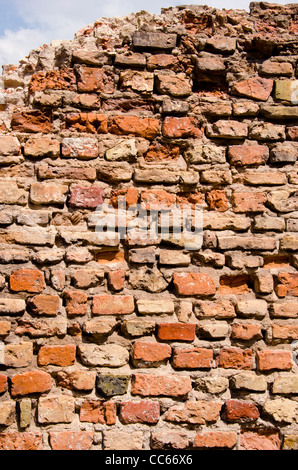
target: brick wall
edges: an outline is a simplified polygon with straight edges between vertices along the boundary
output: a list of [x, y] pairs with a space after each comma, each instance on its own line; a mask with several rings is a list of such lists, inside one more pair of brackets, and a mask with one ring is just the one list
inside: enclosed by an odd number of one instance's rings
[[[125, 18], [103, 19], [77, 33], [73, 41], [56, 41], [29, 54], [18, 66], [4, 66], [0, 99], [0, 393], [0, 449], [213, 449], [298, 449], [298, 380], [295, 347], [298, 338], [297, 175], [298, 115], [297, 44], [298, 5], [251, 4], [250, 14], [243, 11], [221, 11], [206, 7], [181, 7], [166, 9], [158, 16], [142, 12]], [[116, 209], [122, 195], [129, 206], [154, 204], [166, 213], [175, 204], [203, 207], [203, 243], [190, 249], [171, 235], [139, 240], [107, 234], [105, 241], [96, 238], [95, 225], [96, 208], [108, 203]]]

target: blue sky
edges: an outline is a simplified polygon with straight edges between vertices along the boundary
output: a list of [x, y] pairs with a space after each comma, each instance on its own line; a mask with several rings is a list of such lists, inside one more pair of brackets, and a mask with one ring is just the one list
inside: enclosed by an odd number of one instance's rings
[[[121, 16], [142, 10], [146, 10], [152, 13], [160, 13], [161, 8], [186, 4], [183, 0], [78, 0], [0, 0], [0, 65], [7, 64], [17, 64], [19, 60], [23, 58], [33, 49], [57, 39], [73, 39], [75, 32], [102, 17]], [[206, 4], [211, 7], [241, 9], [249, 10], [249, 0], [220, 0], [200, 1], [190, 0], [189, 4]], [[285, 4], [290, 2], [285, 0], [275, 0], [275, 3]]]

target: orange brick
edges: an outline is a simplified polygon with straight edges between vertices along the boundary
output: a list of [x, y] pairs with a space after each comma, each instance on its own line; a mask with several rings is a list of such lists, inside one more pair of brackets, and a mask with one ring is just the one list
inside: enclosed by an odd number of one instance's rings
[[137, 341], [133, 347], [132, 354], [132, 358], [133, 364], [137, 367], [147, 366], [148, 367], [156, 367], [165, 362], [170, 358], [172, 353], [172, 349], [169, 345], [165, 344], [155, 343], [151, 342]]
[[54, 365], [59, 366], [64, 366], [64, 367], [73, 365], [75, 361], [76, 355], [76, 345], [62, 345], [60, 346], [44, 346], [40, 348], [38, 355], [38, 366]]
[[188, 349], [183, 349], [175, 348], [173, 356], [173, 367], [179, 369], [208, 369], [212, 368], [213, 364], [213, 350], [211, 349], [198, 348]]
[[11, 378], [11, 394], [13, 397], [46, 392], [50, 391], [52, 385], [51, 382], [51, 375], [45, 372], [41, 371], [32, 371], [19, 374]]
[[211, 449], [224, 448], [231, 449], [236, 445], [237, 441], [237, 436], [236, 432], [230, 431], [212, 431], [208, 432], [204, 432], [196, 435], [193, 444], [193, 448], [200, 448]]
[[258, 365], [258, 369], [262, 371], [279, 370], [291, 370], [293, 366], [292, 355], [292, 351], [280, 350], [264, 350], [258, 352], [257, 355]]
[[69, 431], [53, 432], [53, 431], [49, 433], [50, 437], [50, 445], [53, 451], [63, 451], [76, 450], [74, 451], [90, 450], [93, 443], [94, 433], [93, 431]]
[[98, 400], [89, 400], [84, 402], [80, 409], [80, 422], [87, 422], [95, 424], [103, 424], [114, 425], [116, 422], [116, 403], [109, 402], [105, 402]]
[[216, 285], [214, 279], [210, 276], [206, 274], [198, 273], [174, 273], [173, 281], [176, 291], [178, 295], [189, 296], [210, 296], [216, 294]]
[[112, 134], [121, 135], [134, 135], [138, 137], [142, 137], [147, 139], [152, 140], [159, 134], [159, 120], [154, 118], [142, 118], [135, 116], [115, 116], [110, 118], [109, 123], [109, 130]]
[[139, 423], [150, 424], [154, 424], [158, 423], [160, 416], [160, 405], [156, 402], [143, 401], [141, 402], [127, 402], [121, 403], [119, 417], [122, 423], [127, 424], [134, 424]]
[[194, 341], [196, 334], [196, 324], [174, 323], [160, 323], [157, 328], [157, 338], [162, 341], [185, 341], [190, 342]]
[[218, 367], [226, 368], [239, 369], [252, 369], [252, 351], [249, 349], [243, 350], [239, 348], [223, 348], [220, 352], [217, 359], [217, 363]]
[[10, 289], [15, 292], [20, 292], [39, 293], [43, 291], [46, 286], [45, 285], [44, 277], [43, 273], [35, 269], [22, 269], [15, 271], [11, 274], [10, 279]]

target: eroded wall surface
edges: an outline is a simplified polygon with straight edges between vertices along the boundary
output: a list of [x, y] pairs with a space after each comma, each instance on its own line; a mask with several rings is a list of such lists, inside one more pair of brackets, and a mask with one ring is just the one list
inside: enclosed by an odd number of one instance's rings
[[[4, 66], [0, 99], [0, 393], [0, 449], [212, 449], [298, 449], [298, 380], [296, 359], [298, 334], [297, 208], [298, 98], [297, 59], [298, 7], [252, 3], [250, 13], [191, 6], [164, 9], [159, 16], [141, 12], [124, 18], [102, 19], [78, 32], [73, 41], [55, 41], [29, 54], [18, 66]], [[169, 216], [170, 233], [165, 232], [160, 218], [183, 206], [203, 212], [202, 229], [189, 244], [172, 233], [178, 218]], [[144, 237], [144, 225], [135, 237], [135, 208], [146, 210], [153, 208], [159, 230]], [[110, 230], [100, 237], [96, 231], [98, 213], [103, 206], [116, 215], [117, 232]], [[129, 232], [119, 215], [121, 197], [127, 201]]]

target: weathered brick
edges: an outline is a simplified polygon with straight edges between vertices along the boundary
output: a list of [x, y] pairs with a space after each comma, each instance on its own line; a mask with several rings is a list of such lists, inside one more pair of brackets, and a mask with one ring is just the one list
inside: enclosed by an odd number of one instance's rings
[[225, 420], [232, 422], [242, 422], [240, 423], [254, 421], [258, 419], [260, 415], [259, 411], [257, 407], [254, 403], [236, 400], [229, 400], [225, 402]]
[[76, 355], [76, 345], [62, 345], [60, 346], [42, 346], [39, 351], [38, 356], [38, 365], [41, 366], [54, 365], [64, 367], [71, 366], [74, 364]]
[[175, 273], [173, 279], [174, 284], [176, 291], [178, 295], [191, 296], [210, 296], [216, 294], [216, 285], [214, 279], [210, 276], [206, 274], [196, 273]]
[[36, 432], [27, 432], [23, 433], [19, 432], [5, 432], [0, 434], [0, 449], [8, 451], [16, 451], [14, 450], [23, 451], [42, 450], [43, 446], [42, 433]]
[[152, 449], [164, 450], [185, 449], [189, 447], [189, 439], [187, 433], [182, 431], [170, 430], [165, 431], [155, 432], [151, 433], [151, 439], [150, 443]]
[[52, 122], [50, 114], [39, 110], [34, 110], [32, 111], [25, 111], [15, 112], [12, 117], [11, 124], [13, 130], [17, 132], [40, 133], [50, 133], [52, 129]]
[[254, 372], [248, 372], [244, 371], [246, 372], [241, 372], [231, 377], [230, 381], [230, 385], [232, 389], [238, 390], [242, 390], [256, 392], [265, 392], [267, 389], [267, 383], [265, 377], [261, 375], [258, 375]]
[[79, 414], [81, 422], [86, 422], [96, 424], [103, 424], [112, 425], [116, 424], [116, 416], [117, 412], [116, 403], [110, 402], [105, 402], [98, 400], [89, 400], [84, 402], [80, 408], [80, 414]]
[[169, 345], [157, 343], [141, 341], [137, 341], [133, 346], [131, 356], [134, 367], [158, 367], [163, 364], [167, 362], [170, 358], [172, 353], [172, 349]]
[[79, 137], [80, 138], [74, 137], [70, 137], [62, 139], [62, 157], [70, 158], [73, 157], [84, 160], [88, 160], [90, 159], [97, 158], [99, 153], [99, 147], [97, 139], [93, 138]]
[[275, 350], [264, 350], [257, 352], [258, 369], [261, 371], [282, 370], [291, 370], [293, 366], [292, 355], [291, 351], [277, 349]]
[[29, 87], [30, 87], [30, 92], [33, 93], [44, 90], [48, 89], [55, 90], [68, 90], [72, 91], [76, 89], [76, 78], [74, 73], [72, 69], [62, 69], [58, 70], [53, 70], [45, 72], [44, 71], [40, 71], [34, 74], [31, 79]]
[[0, 203], [3, 204], [13, 205], [14, 204], [22, 205], [26, 205], [28, 197], [28, 193], [22, 189], [19, 189], [19, 188], [16, 182], [6, 181], [4, 182], [0, 182]]
[[163, 124], [162, 128], [163, 136], [171, 138], [197, 138], [202, 136], [202, 133], [195, 118], [183, 117], [166, 117]]
[[58, 140], [53, 137], [43, 136], [39, 137], [31, 136], [26, 142], [24, 148], [24, 155], [35, 158], [47, 157], [54, 158], [58, 157], [60, 153], [60, 144], [59, 140]]
[[297, 402], [287, 398], [278, 398], [266, 401], [263, 407], [263, 414], [270, 417], [272, 419], [277, 423], [288, 423], [290, 424], [296, 422], [297, 416], [298, 407]]
[[0, 374], [0, 393], [2, 394], [6, 392], [8, 388], [8, 381], [6, 375]]
[[6, 135], [1, 135], [0, 138], [0, 146], [1, 150], [0, 152], [2, 156], [20, 155], [21, 148], [20, 143], [17, 137]]
[[273, 80], [264, 78], [257, 77], [255, 78], [251, 78], [247, 80], [241, 81], [235, 84], [232, 89], [232, 93], [237, 95], [262, 101], [267, 101], [273, 89], [273, 84], [274, 84]]
[[106, 294], [96, 295], [93, 299], [92, 312], [95, 315], [126, 315], [130, 314], [134, 312], [134, 301], [133, 297], [128, 295], [126, 296], [114, 296]]
[[240, 324], [233, 324], [232, 327], [232, 331], [231, 335], [232, 339], [243, 341], [248, 341], [260, 339], [263, 337], [262, 334], [261, 328], [259, 324], [251, 324], [247, 323], [247, 324], [242, 323]]
[[193, 445], [194, 448], [205, 449], [232, 449], [237, 443], [237, 433], [233, 431], [211, 431], [209, 432], [204, 432], [197, 434], [194, 440]]
[[178, 397], [182, 397], [186, 395], [192, 390], [192, 386], [191, 382], [190, 377], [186, 376], [164, 375], [137, 374], [132, 376], [132, 388], [131, 392], [133, 395], [150, 396], [161, 396]]
[[261, 165], [266, 163], [269, 157], [269, 150], [267, 146], [263, 145], [235, 145], [229, 147], [228, 152], [228, 157], [229, 155], [231, 165], [240, 166], [256, 166]]
[[5, 426], [7, 427], [13, 424], [15, 420], [15, 414], [16, 404], [15, 402], [11, 400], [12, 401], [5, 401], [0, 403], [0, 424], [1, 426]]
[[280, 450], [281, 442], [278, 431], [272, 430], [265, 431], [261, 430], [256, 432], [252, 431], [243, 431], [240, 437], [240, 444], [242, 449], [247, 450], [262, 450], [264, 451], [275, 450], [273, 451]]
[[144, 94], [148, 94], [153, 93], [154, 83], [154, 77], [153, 73], [149, 72], [130, 70], [129, 69], [120, 73], [120, 86], [122, 90], [130, 89], [130, 90]]
[[139, 451], [143, 449], [143, 431], [133, 431], [133, 432], [109, 430], [103, 432], [103, 447], [105, 451], [113, 451], [117, 450], [126, 451]]
[[68, 191], [68, 186], [60, 184], [54, 183], [46, 183], [48, 184], [40, 183], [35, 183], [31, 185], [30, 196], [30, 201], [34, 204], [47, 204], [45, 205], [56, 204], [63, 205], [66, 200], [66, 195]]
[[48, 316], [56, 316], [58, 312], [60, 305], [60, 300], [59, 296], [53, 295], [38, 295], [29, 300], [29, 305], [30, 307], [34, 313], [35, 314], [43, 316], [43, 315]]
[[155, 86], [159, 93], [169, 95], [175, 97], [185, 97], [190, 95], [192, 91], [192, 85], [189, 79], [183, 74], [169, 75], [171, 74], [162, 74], [160, 73], [155, 75]]
[[33, 360], [33, 344], [30, 342], [23, 342], [18, 344], [11, 344], [5, 345], [4, 354], [4, 362], [5, 366], [9, 367], [18, 368], [23, 368], [31, 365]]
[[237, 121], [230, 121], [220, 120], [212, 124], [207, 124], [207, 136], [212, 138], [231, 139], [245, 139], [248, 135], [248, 128], [247, 124]]
[[197, 369], [208, 369], [212, 368], [213, 364], [213, 349], [196, 348], [188, 349], [175, 348], [173, 354], [173, 367], [176, 369], [190, 369], [188, 370]]
[[298, 376], [296, 375], [289, 375], [287, 376], [279, 376], [275, 379], [273, 384], [272, 387], [272, 393], [277, 394], [297, 394], [298, 392]]
[[227, 369], [229, 368], [234, 369], [252, 369], [253, 365], [252, 360], [252, 350], [248, 349], [243, 350], [239, 348], [227, 347], [221, 350], [217, 358], [217, 366]]
[[88, 371], [83, 371], [79, 370], [77, 371], [72, 371], [70, 372], [66, 371], [62, 371], [58, 372], [57, 377], [57, 385], [63, 388], [80, 391], [92, 391], [95, 385], [96, 376], [96, 372]]
[[15, 292], [22, 292], [39, 293], [44, 290], [45, 286], [44, 276], [42, 272], [35, 269], [22, 269], [15, 271], [11, 274], [10, 279], [10, 289]]
[[26, 306], [26, 305], [25, 301], [21, 299], [9, 298], [1, 298], [0, 301], [0, 315], [20, 315], [24, 313]]
[[158, 402], [143, 401], [141, 402], [125, 402], [121, 403], [119, 417], [122, 423], [127, 424], [134, 424], [138, 423], [145, 424], [157, 424], [160, 418], [160, 406]]
[[159, 32], [150, 32], [136, 31], [133, 36], [133, 43], [134, 47], [144, 49], [162, 49], [169, 50], [173, 49], [176, 45], [177, 39], [177, 34], [167, 34]]
[[75, 416], [75, 402], [73, 397], [64, 395], [59, 396], [43, 397], [39, 398], [38, 407], [38, 423], [43, 424], [70, 423], [72, 422]]
[[252, 300], [247, 300], [239, 301], [236, 306], [237, 312], [240, 316], [247, 317], [253, 317], [262, 318], [266, 315], [267, 311], [267, 302], [264, 300], [258, 300], [250, 299]]
[[278, 276], [277, 281], [276, 292], [279, 297], [284, 297], [287, 295], [298, 296], [298, 274], [296, 273], [279, 273]]
[[90, 450], [93, 443], [94, 433], [93, 431], [60, 431], [56, 432], [52, 431], [49, 433], [50, 439], [50, 446], [53, 451], [67, 451], [71, 450], [78, 451], [85, 451]]
[[50, 391], [52, 386], [51, 375], [45, 372], [41, 371], [33, 371], [35, 370], [16, 375], [11, 378], [11, 395], [14, 397], [47, 392]]
[[298, 340], [298, 325], [289, 325], [277, 324], [273, 324], [272, 327], [272, 339], [275, 340], [288, 341], [286, 342]]
[[108, 273], [108, 280], [110, 288], [115, 291], [120, 291], [124, 289], [125, 285], [125, 271], [123, 270], [118, 270], [116, 271], [112, 271]]
[[237, 192], [233, 194], [233, 201], [234, 211], [237, 213], [258, 212], [262, 212], [266, 209], [264, 205], [267, 200], [266, 194], [260, 192], [256, 193], [248, 192]]
[[72, 206], [80, 208], [90, 208], [88, 209], [96, 208], [102, 204], [103, 200], [104, 190], [99, 187], [86, 187], [76, 186], [71, 192], [69, 203]]
[[169, 409], [165, 415], [165, 420], [177, 423], [200, 424], [205, 424], [215, 422], [219, 419], [222, 407], [222, 403], [218, 402], [211, 401], [199, 400], [200, 401], [192, 402], [188, 401], [183, 405], [175, 405]]
[[78, 347], [80, 358], [83, 364], [88, 366], [95, 367], [109, 367], [114, 368], [121, 367], [125, 365], [129, 362], [129, 354], [126, 348], [116, 344], [105, 344], [101, 346], [95, 344], [82, 343]]
[[124, 395], [127, 391], [130, 377], [123, 375], [106, 375], [102, 373], [97, 376], [96, 387], [99, 393], [106, 397], [108, 397]]
[[152, 140], [158, 135], [159, 131], [159, 120], [154, 118], [142, 118], [135, 116], [114, 116], [109, 119], [109, 130], [112, 134], [121, 135], [134, 135], [138, 137], [142, 137], [147, 139]]
[[65, 127], [68, 129], [74, 130], [82, 133], [97, 134], [108, 134], [108, 122], [107, 115], [94, 112], [83, 112], [79, 113], [77, 112], [67, 113], [64, 117]]
[[78, 73], [78, 92], [85, 92], [89, 93], [96, 92], [108, 94], [112, 94], [114, 91], [114, 76], [112, 72], [103, 68], [80, 66], [77, 71]]
[[82, 292], [74, 291], [68, 291], [63, 293], [66, 301], [66, 309], [68, 316], [85, 315], [87, 312], [88, 307], [87, 302], [87, 297], [86, 293]]

